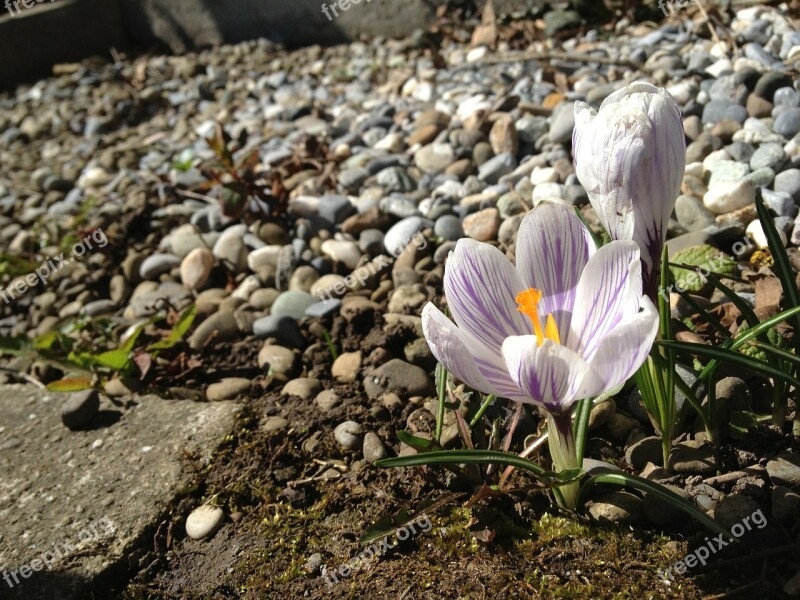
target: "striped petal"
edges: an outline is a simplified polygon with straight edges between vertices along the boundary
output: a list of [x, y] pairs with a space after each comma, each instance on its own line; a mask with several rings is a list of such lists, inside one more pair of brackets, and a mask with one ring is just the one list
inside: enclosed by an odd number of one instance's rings
[[517, 266], [526, 287], [540, 289], [544, 295], [540, 303], [541, 315], [553, 314], [560, 331], [568, 331], [570, 318], [574, 307], [576, 290], [580, 275], [595, 250], [594, 244], [588, 231], [572, 210], [561, 204], [543, 203], [532, 210], [523, 218], [517, 237]]
[[576, 162], [576, 173], [600, 219], [614, 240], [631, 239], [640, 244], [645, 270], [645, 283], [652, 288], [670, 216], [679, 192], [685, 169], [685, 137], [680, 110], [674, 100], [664, 89], [645, 82], [634, 82], [608, 96], [603, 102], [598, 113], [583, 103], [576, 104], [576, 126], [573, 133], [573, 149]]
[[635, 373], [644, 362], [649, 354], [658, 331], [659, 321], [657, 309], [649, 298], [642, 297], [642, 311], [629, 317], [601, 341], [593, 358], [588, 362], [599, 378], [598, 387], [590, 393], [593, 397], [622, 384]]
[[528, 396], [532, 402], [555, 414], [567, 412], [575, 401], [590, 396], [589, 392], [599, 386], [596, 376], [587, 362], [571, 349], [546, 339], [542, 346], [538, 346], [536, 336], [514, 336], [507, 339], [503, 345], [503, 355], [511, 377]]
[[525, 396], [511, 378], [501, 356], [497, 354], [493, 355], [477, 341], [461, 330], [437, 308], [429, 302], [422, 311], [422, 325], [424, 335], [434, 356], [456, 377], [474, 389], [487, 394], [494, 394], [500, 397], [522, 400]]
[[627, 317], [637, 313], [641, 302], [642, 285], [639, 247], [632, 241], [619, 241], [609, 243], [600, 249], [591, 257], [582, 274], [578, 286], [568, 345], [588, 360], [592, 359], [602, 340]]
[[517, 311], [516, 296], [526, 289], [516, 269], [500, 250], [493, 246], [468, 239], [462, 239], [457, 242], [455, 250], [448, 259], [444, 279], [444, 287], [450, 310], [457, 325], [498, 356], [503, 342], [507, 336], [532, 333], [531, 325], [522, 314]]

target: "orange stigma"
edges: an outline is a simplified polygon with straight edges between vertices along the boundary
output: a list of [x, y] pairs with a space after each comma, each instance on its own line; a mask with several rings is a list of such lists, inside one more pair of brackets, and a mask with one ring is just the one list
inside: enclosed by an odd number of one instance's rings
[[561, 344], [559, 334], [555, 320], [551, 313], [547, 316], [544, 329], [543, 330], [538, 311], [538, 305], [543, 295], [541, 291], [534, 288], [531, 288], [517, 295], [515, 299], [518, 305], [518, 311], [529, 317], [532, 323], [539, 347], [543, 345], [545, 339], [549, 339], [558, 344]]

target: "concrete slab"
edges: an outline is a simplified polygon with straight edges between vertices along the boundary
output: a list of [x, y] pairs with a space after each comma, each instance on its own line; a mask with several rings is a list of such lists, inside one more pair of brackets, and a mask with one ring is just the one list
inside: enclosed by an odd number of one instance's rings
[[90, 592], [106, 589], [108, 581], [126, 576], [127, 566], [123, 560], [142, 537], [151, 535], [169, 503], [192, 482], [185, 463], [189, 455], [205, 461], [233, 429], [238, 406], [229, 402], [201, 404], [184, 401], [166, 401], [154, 396], [137, 397], [124, 406], [116, 406], [103, 399], [100, 413], [87, 431], [70, 432], [60, 421], [60, 407], [65, 396], [22, 385], [0, 385], [0, 599], [67, 600], [89, 597]]

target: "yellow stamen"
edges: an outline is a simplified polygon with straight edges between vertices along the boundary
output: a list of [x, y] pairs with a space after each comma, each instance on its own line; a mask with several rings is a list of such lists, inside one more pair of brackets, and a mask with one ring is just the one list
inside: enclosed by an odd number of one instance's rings
[[555, 320], [552, 314], [549, 314], [546, 321], [545, 333], [545, 337], [554, 341], [558, 344], [560, 344], [560, 337]]
[[538, 346], [542, 346], [546, 338], [560, 344], [560, 337], [555, 320], [551, 314], [547, 316], [545, 328], [543, 330], [538, 312], [538, 304], [543, 295], [541, 291], [534, 288], [531, 288], [517, 295], [515, 299], [518, 305], [518, 311], [529, 317], [533, 325], [534, 333], [536, 335]]

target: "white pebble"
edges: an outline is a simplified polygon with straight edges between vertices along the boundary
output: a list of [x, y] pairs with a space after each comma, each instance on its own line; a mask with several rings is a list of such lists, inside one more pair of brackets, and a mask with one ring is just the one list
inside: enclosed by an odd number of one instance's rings
[[213, 535], [222, 523], [224, 514], [221, 508], [208, 505], [202, 505], [194, 510], [188, 517], [186, 523], [186, 533], [191, 539], [199, 540]]
[[743, 180], [738, 181], [726, 182], [719, 183], [707, 191], [703, 198], [703, 202], [706, 208], [714, 214], [719, 215], [731, 212], [752, 204], [755, 200], [755, 188], [749, 181]]
[[[746, 229], [746, 232], [748, 236], [758, 248], [768, 248], [768, 241], [763, 229], [761, 222], [757, 220], [755, 220], [750, 223]], [[778, 233], [780, 237], [784, 247], [787, 245], [787, 237], [784, 232], [778, 229]]]

